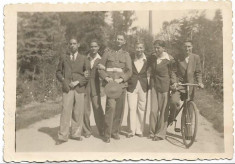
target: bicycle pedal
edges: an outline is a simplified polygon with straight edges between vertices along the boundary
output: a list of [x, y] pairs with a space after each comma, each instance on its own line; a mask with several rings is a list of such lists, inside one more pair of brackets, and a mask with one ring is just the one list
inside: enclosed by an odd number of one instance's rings
[[181, 129], [179, 128], [175, 128], [174, 131], [177, 132], [181, 132]]

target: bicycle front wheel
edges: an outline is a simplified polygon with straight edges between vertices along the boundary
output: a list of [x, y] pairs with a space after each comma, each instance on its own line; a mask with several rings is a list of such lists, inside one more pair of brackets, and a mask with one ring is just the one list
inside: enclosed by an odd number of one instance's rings
[[194, 142], [196, 137], [198, 120], [198, 110], [194, 102], [193, 101], [189, 101], [184, 108], [182, 113], [181, 120], [181, 131], [184, 144], [187, 147], [185, 148], [189, 148]]

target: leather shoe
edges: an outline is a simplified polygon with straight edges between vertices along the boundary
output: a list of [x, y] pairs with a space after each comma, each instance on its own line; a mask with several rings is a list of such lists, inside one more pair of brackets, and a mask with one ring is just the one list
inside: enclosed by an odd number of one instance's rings
[[84, 137], [86, 138], [88, 138], [92, 135], [90, 134], [85, 134]]
[[143, 134], [136, 134], [136, 136], [141, 137], [143, 137]]
[[79, 141], [82, 141], [83, 140], [82, 137], [71, 137], [71, 139]]
[[155, 137], [153, 135], [149, 135], [148, 138], [149, 139], [153, 139]]
[[162, 138], [155, 136], [153, 139], [153, 141], [157, 141], [164, 140]]
[[110, 143], [110, 138], [105, 137], [103, 140], [104, 142], [109, 143]]
[[56, 145], [60, 145], [68, 141], [58, 140], [57, 140], [55, 144]]
[[133, 137], [134, 135], [131, 133], [129, 133], [129, 135], [128, 133], [126, 137], [129, 138]]
[[117, 134], [113, 135], [115, 134], [112, 134], [111, 137], [116, 140], [120, 140], [120, 136]]

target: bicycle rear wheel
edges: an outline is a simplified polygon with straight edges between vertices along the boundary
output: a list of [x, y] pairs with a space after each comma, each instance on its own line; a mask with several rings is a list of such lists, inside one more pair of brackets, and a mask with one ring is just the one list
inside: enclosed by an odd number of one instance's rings
[[188, 148], [194, 143], [196, 136], [198, 124], [198, 110], [194, 102], [193, 101], [189, 101], [185, 107], [184, 107], [181, 118], [181, 131], [184, 144], [186, 147], [187, 148]]

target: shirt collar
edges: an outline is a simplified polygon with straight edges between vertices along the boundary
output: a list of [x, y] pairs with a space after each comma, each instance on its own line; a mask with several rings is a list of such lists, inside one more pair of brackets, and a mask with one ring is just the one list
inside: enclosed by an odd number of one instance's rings
[[147, 56], [143, 53], [142, 57], [138, 59], [135, 55], [135, 61], [140, 60], [147, 60], [146, 57]]
[[94, 58], [93, 58], [89, 55], [91, 54], [88, 54], [88, 58], [90, 58], [92, 60], [101, 59], [101, 57], [97, 52]]
[[163, 52], [161, 57], [157, 58], [160, 60], [161, 60], [165, 59], [170, 60], [170, 58], [168, 54], [169, 53]]
[[70, 55], [74, 55], [77, 56], [78, 55], [78, 51], [77, 51], [73, 54], [74, 53], [70, 53]]

